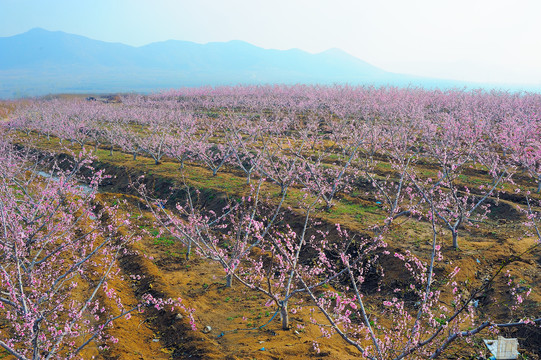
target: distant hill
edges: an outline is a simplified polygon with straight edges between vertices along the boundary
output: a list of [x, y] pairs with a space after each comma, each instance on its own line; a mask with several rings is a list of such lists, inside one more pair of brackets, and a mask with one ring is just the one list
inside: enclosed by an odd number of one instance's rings
[[404, 86], [410, 84], [426, 86], [461, 86], [458, 82], [435, 80], [390, 73], [369, 64], [338, 49], [332, 49], [316, 54], [311, 54], [297, 49], [285, 50], [264, 49], [241, 41], [215, 42], [204, 44], [172, 40], [153, 43], [139, 47], [93, 40], [82, 36], [36, 28], [25, 33], [9, 37], [0, 37], [0, 98], [32, 96], [54, 93], [146, 92], [185, 86], [284, 83], [314, 83], [329, 84], [336, 83], [390, 85]]

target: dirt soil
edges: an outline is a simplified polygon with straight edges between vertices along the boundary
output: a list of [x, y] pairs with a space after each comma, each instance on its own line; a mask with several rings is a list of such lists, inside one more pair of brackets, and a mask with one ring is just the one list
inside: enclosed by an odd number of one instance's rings
[[[122, 340], [106, 354], [100, 354], [105, 359], [180, 359], [189, 358], [212, 359], [303, 359], [315, 357], [330, 359], [359, 359], [358, 351], [335, 335], [329, 339], [322, 337], [319, 329], [311, 323], [308, 308], [292, 316], [292, 329], [288, 331], [281, 330], [279, 315], [269, 322], [276, 308], [262, 306], [266, 300], [257, 292], [248, 290], [240, 284], [234, 284], [233, 288], [226, 288], [223, 269], [217, 264], [195, 258], [189, 261], [184, 260], [185, 250], [177, 243], [160, 240], [148, 232], [134, 247], [139, 253], [123, 260], [122, 267], [125, 271], [145, 274], [145, 279], [130, 285], [120, 281], [118, 285], [126, 289], [126, 295], [139, 296], [146, 291], [155, 291], [163, 297], [181, 297], [187, 305], [194, 308], [198, 331], [192, 332], [185, 316], [163, 311], [138, 314], [136, 319], [115, 324], [114, 334]], [[449, 246], [443, 250], [448, 262], [436, 269], [436, 273], [447, 273], [457, 266], [462, 269], [457, 277], [465, 292], [472, 291], [497, 271], [499, 267], [513, 255], [521, 255], [505, 267], [516, 281], [538, 290], [541, 284], [540, 255], [538, 250], [524, 254], [534, 243], [534, 237], [517, 240], [521, 235], [515, 222], [506, 222], [489, 229], [467, 229], [468, 237], [458, 252]], [[504, 279], [500, 275], [488, 290], [478, 295], [481, 314], [502, 321], [514, 315], [510, 307], [511, 297]], [[136, 225], [148, 229], [155, 225], [137, 197], [116, 193], [102, 193], [99, 200], [111, 202], [126, 199], [125, 210], [137, 215]], [[430, 244], [416, 240], [428, 235], [423, 233], [426, 229], [412, 226], [406, 222], [401, 225], [408, 240], [404, 244], [390, 243], [391, 247], [410, 248], [414, 253], [423, 254]], [[508, 332], [508, 336], [518, 336], [522, 353], [528, 353], [531, 359], [539, 358], [539, 333], [537, 328]], [[399, 264], [393, 265], [388, 258], [386, 277], [393, 280], [383, 285], [384, 292], [409, 281]], [[446, 357], [452, 359], [479, 352], [479, 344], [457, 343]], [[540, 312], [541, 294], [534, 290], [526, 302], [531, 314]], [[313, 350], [312, 339], [317, 339], [321, 350], [319, 354]], [[378, 302], [378, 295], [372, 294], [371, 300]], [[450, 300], [450, 294], [445, 294], [442, 301]], [[266, 324], [262, 329], [253, 329]]]
[[[131, 320], [117, 320], [110, 333], [121, 340], [106, 351], [98, 351], [96, 347], [88, 347], [85, 357], [100, 359], [301, 359], [314, 358], [337, 359], [360, 359], [358, 351], [337, 336], [323, 338], [318, 327], [311, 323], [308, 306], [292, 315], [292, 328], [287, 331], [281, 330], [279, 315], [270, 321], [277, 308], [263, 306], [265, 299], [258, 293], [235, 283], [232, 288], [225, 288], [225, 274], [219, 265], [195, 257], [187, 262], [184, 256], [186, 250], [177, 243], [158, 237], [153, 231], [156, 226], [139, 198], [130, 194], [129, 182], [142, 174], [141, 167], [131, 168], [124, 162], [122, 168], [108, 161], [97, 164], [113, 176], [105, 185], [105, 192], [98, 195], [98, 201], [112, 203], [121, 201], [123, 210], [130, 213], [141, 240], [132, 245], [133, 254], [122, 258], [119, 264], [122, 270], [114, 284], [127, 304], [136, 302], [144, 293], [149, 292], [159, 297], [182, 298], [185, 305], [194, 309], [197, 331], [192, 331], [187, 316], [181, 311], [160, 311], [149, 309], [143, 313], [135, 313]], [[482, 292], [476, 295], [481, 318], [490, 318], [496, 321], [506, 321], [510, 318], [519, 319], [524, 315], [540, 317], [541, 311], [541, 253], [539, 247], [532, 248], [536, 241], [534, 237], [525, 236], [521, 224], [526, 218], [516, 210], [512, 195], [494, 204], [493, 211], [487, 222], [478, 227], [468, 226], [460, 229], [460, 250], [451, 249], [450, 233], [440, 228], [439, 238], [445, 260], [436, 267], [436, 275], [450, 273], [457, 265], [461, 269], [456, 279], [465, 294], [469, 294], [484, 284], [503, 267], [501, 274]], [[394, 225], [392, 236], [387, 239], [390, 253], [408, 250], [424, 259], [430, 248], [430, 228], [428, 223], [407, 219]], [[368, 301], [381, 307], [382, 294], [389, 294], [397, 287], [408, 284], [409, 279], [402, 267], [390, 256], [380, 260], [386, 269], [385, 280], [381, 282], [381, 293], [374, 291], [366, 294]], [[343, 227], [358, 233], [367, 233], [361, 217], [378, 217], [374, 199], [368, 198], [358, 199], [343, 197], [355, 205], [369, 210], [350, 219], [344, 214], [326, 214], [321, 219], [324, 227], [332, 227], [334, 215], [345, 221]], [[529, 359], [538, 359], [541, 354], [541, 335], [538, 328], [524, 327], [504, 333], [519, 338], [521, 353]], [[512, 296], [507, 285], [506, 270], [522, 292], [532, 289], [530, 296], [525, 300], [525, 314], [516, 314], [511, 306]], [[483, 348], [482, 344], [457, 341], [444, 358], [472, 358], [470, 354], [478, 354]], [[170, 195], [174, 177], [157, 173], [152, 166], [152, 174], [147, 174], [147, 181], [152, 182], [153, 188], [166, 197]], [[230, 195], [231, 189], [213, 187], [202, 193], [202, 202], [209, 207], [218, 207]], [[133, 273], [144, 274], [141, 280], [128, 280], [127, 275]], [[442, 301], [450, 303], [451, 295], [450, 290], [444, 290]], [[314, 352], [313, 339], [319, 343], [320, 353]], [[298, 216], [293, 209], [290, 215], [293, 220]], [[319, 322], [325, 323], [324, 319], [316, 317]]]

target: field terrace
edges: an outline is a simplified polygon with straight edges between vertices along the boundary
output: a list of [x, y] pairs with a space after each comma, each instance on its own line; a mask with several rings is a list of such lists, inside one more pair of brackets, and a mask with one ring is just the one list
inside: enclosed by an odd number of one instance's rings
[[[148, 326], [163, 335], [159, 343], [165, 357], [191, 353], [204, 357], [303, 358], [308, 352], [331, 358], [365, 357], [378, 359], [474, 356], [483, 350], [479, 339], [497, 331], [519, 338], [522, 352], [539, 357], [540, 270], [539, 227], [541, 176], [541, 95], [521, 94], [364, 87], [266, 86], [183, 89], [152, 95], [127, 95], [112, 103], [76, 98], [37, 99], [9, 105], [4, 135], [20, 150], [54, 160], [62, 168], [62, 160], [89, 156], [94, 170], [85, 169], [85, 176], [99, 170], [113, 177], [102, 179], [95, 206], [120, 206], [119, 211], [131, 217], [139, 241], [129, 245], [130, 255], [117, 260], [125, 273], [138, 272], [154, 280], [161, 296], [180, 297], [195, 311], [196, 325], [202, 332], [185, 343], [169, 334], [171, 324], [152, 320]], [[128, 356], [127, 350], [114, 343], [107, 352], [97, 351], [98, 356]], [[133, 282], [134, 292], [150, 292], [152, 282]]]

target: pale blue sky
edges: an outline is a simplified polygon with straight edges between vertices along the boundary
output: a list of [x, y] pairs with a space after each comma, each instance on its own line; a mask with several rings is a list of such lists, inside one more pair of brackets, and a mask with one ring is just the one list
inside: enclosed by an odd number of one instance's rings
[[139, 46], [152, 42], [173, 39], [205, 43], [215, 41], [244, 40], [260, 47], [281, 49], [298, 48], [311, 52], [317, 52], [336, 47], [388, 71], [461, 80], [541, 85], [541, 0], [324, 0], [69, 0], [0, 0], [0, 36], [10, 36], [37, 27], [82, 35], [95, 39]]

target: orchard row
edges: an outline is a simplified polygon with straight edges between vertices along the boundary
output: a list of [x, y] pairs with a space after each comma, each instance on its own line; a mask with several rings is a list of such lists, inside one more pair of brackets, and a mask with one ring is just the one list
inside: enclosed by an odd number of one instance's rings
[[[162, 230], [187, 248], [187, 262], [193, 252], [224, 267], [226, 287], [237, 283], [262, 293], [281, 316], [283, 330], [290, 328], [289, 313], [315, 307], [314, 317], [326, 337], [336, 333], [370, 359], [437, 357], [458, 339], [503, 326], [486, 317], [482, 322], [476, 316], [475, 298], [491, 284], [488, 283], [467, 294], [454, 279], [459, 268], [436, 279], [434, 267], [445, 260], [439, 236], [443, 227], [451, 233], [453, 247], [458, 249], [458, 230], [486, 220], [500, 192], [524, 196], [523, 212], [529, 232], [539, 237], [537, 207], [529, 191], [541, 188], [541, 99], [540, 95], [452, 91], [445, 92], [414, 89], [284, 86], [186, 89], [148, 96], [131, 95], [114, 104], [88, 100], [33, 100], [20, 105], [7, 123], [8, 130], [31, 138], [38, 136], [65, 144], [79, 144], [78, 164], [84, 161], [88, 147], [103, 147], [132, 154], [135, 161], [140, 154], [153, 158], [157, 167], [164, 160], [177, 162], [181, 179], [186, 166], [207, 167], [213, 176], [224, 170], [245, 176], [249, 195], [224, 205], [218, 213], [196, 206], [197, 191], [186, 185], [184, 203], [164, 205], [143, 183], [134, 185]], [[87, 202], [81, 193], [64, 201], [44, 201], [53, 208], [39, 210], [42, 199], [21, 200], [39, 217], [13, 221], [23, 228], [9, 231], [13, 239], [2, 244], [12, 262], [1, 286], [12, 296], [2, 303], [18, 310], [8, 312], [17, 326], [11, 331], [18, 336], [1, 345], [30, 358], [24, 346], [56, 356], [56, 349], [82, 316], [71, 316], [68, 326], [49, 326], [50, 335], [38, 329], [54, 312], [39, 307], [52, 301], [26, 300], [36, 280], [17, 280], [18, 273], [31, 271], [35, 262], [46, 265], [68, 246], [47, 234], [68, 234], [77, 218], [59, 221], [67, 230], [49, 232], [44, 229], [57, 224], [57, 214], [75, 214], [74, 210], [61, 208], [65, 203], [82, 209]], [[361, 190], [374, 198], [384, 214], [382, 221], [371, 225], [371, 236], [360, 236], [336, 224], [332, 232], [319, 226], [317, 213], [332, 212], [336, 202]], [[428, 253], [418, 257], [409, 251], [388, 251], [388, 242], [397, 219], [412, 218], [432, 230]], [[367, 296], [368, 277], [376, 271], [381, 280], [385, 274], [383, 257], [400, 260], [411, 281], [408, 287], [383, 294], [384, 302]], [[70, 264], [91, 264], [89, 255], [99, 251], [116, 258], [120, 249], [93, 241], [88, 250], [74, 251], [83, 257], [70, 259]], [[75, 274], [75, 265], [47, 275], [48, 285], [66, 282], [62, 271]], [[97, 224], [89, 225], [93, 236], [105, 237], [116, 228], [109, 224], [106, 231]], [[65, 306], [76, 285], [65, 287], [54, 308]], [[55, 289], [33, 290], [37, 297], [51, 299], [60, 294]], [[295, 211], [285, 206], [290, 195], [301, 193]], [[63, 194], [63, 182], [48, 182], [53, 194]], [[524, 326], [540, 319], [509, 319], [513, 326]], [[509, 283], [517, 307], [528, 294], [519, 294]], [[280, 193], [273, 201], [267, 190], [271, 183]], [[104, 335], [91, 323], [86, 323], [89, 333]], [[32, 301], [37, 315], [28, 315], [26, 303]], [[28, 233], [43, 237], [46, 244], [28, 239]], [[33, 193], [25, 186], [14, 199]], [[451, 304], [441, 299], [444, 293], [453, 295]], [[5, 179], [28, 178], [24, 175], [5, 175]], [[104, 280], [95, 282], [96, 289], [106, 286]], [[79, 235], [73, 235], [74, 247], [81, 241]], [[19, 189], [18, 185], [6, 185], [6, 189]], [[4, 212], [27, 214], [19, 209]]]

